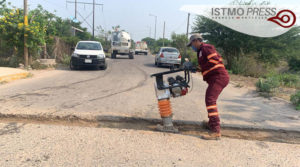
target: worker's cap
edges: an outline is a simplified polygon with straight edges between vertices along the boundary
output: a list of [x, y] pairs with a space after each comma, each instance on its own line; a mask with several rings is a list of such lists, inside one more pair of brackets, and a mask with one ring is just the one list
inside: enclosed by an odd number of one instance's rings
[[202, 42], [202, 35], [198, 33], [194, 33], [196, 34], [193, 34], [190, 36], [189, 43], [185, 46], [190, 47], [193, 41], [197, 39], [201, 39]]

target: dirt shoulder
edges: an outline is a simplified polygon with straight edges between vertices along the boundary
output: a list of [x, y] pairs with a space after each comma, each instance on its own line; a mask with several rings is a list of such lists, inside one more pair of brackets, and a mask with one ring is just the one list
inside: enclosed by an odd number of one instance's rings
[[[255, 85], [258, 80], [258, 78], [250, 77], [241, 76], [241, 75], [230, 74], [230, 82], [234, 87], [239, 88], [246, 88], [252, 90], [256, 90], [256, 86]], [[290, 96], [295, 93], [296, 93], [297, 90], [294, 88], [283, 87], [279, 87], [275, 93], [274, 96], [282, 99], [289, 102], [290, 100]]]

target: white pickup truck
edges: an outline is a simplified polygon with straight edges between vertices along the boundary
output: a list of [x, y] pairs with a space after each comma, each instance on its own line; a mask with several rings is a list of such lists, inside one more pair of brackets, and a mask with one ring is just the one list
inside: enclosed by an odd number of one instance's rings
[[70, 69], [72, 70], [76, 70], [80, 68], [81, 67], [85, 67], [90, 66], [97, 67], [104, 70], [107, 68], [106, 57], [102, 46], [100, 42], [94, 41], [79, 41], [74, 49], [74, 51], [71, 57], [70, 64]]

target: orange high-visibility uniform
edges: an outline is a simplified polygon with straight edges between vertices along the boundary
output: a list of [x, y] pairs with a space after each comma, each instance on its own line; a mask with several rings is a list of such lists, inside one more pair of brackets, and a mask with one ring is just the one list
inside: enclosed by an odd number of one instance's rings
[[207, 82], [208, 83], [208, 87], [206, 91], [206, 95], [205, 99], [208, 115], [209, 120], [208, 124], [211, 131], [216, 132], [220, 132], [220, 119], [216, 103], [219, 96], [223, 89], [228, 85], [229, 81], [229, 76], [227, 71], [224, 66], [222, 58], [213, 45], [203, 43], [197, 53], [198, 57], [198, 62], [203, 76], [203, 80]]

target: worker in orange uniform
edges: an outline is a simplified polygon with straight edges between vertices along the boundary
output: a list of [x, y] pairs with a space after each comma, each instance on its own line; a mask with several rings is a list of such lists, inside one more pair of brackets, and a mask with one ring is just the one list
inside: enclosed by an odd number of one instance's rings
[[206, 106], [208, 114], [209, 121], [208, 121], [207, 125], [209, 129], [209, 134], [201, 136], [203, 139], [212, 140], [217, 140], [221, 138], [220, 125], [220, 119], [219, 114], [216, 103], [219, 96], [223, 89], [228, 85], [229, 81], [229, 76], [227, 71], [224, 66], [223, 61], [220, 55], [216, 50], [214, 46], [203, 42], [203, 38], [200, 34], [196, 33], [196, 34], [191, 35], [189, 42], [187, 46], [192, 48], [197, 53], [198, 63], [201, 70], [203, 76], [203, 80], [207, 82], [208, 84], [205, 97]]

